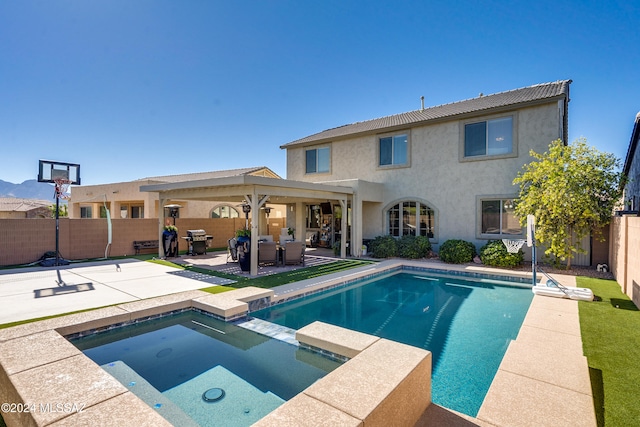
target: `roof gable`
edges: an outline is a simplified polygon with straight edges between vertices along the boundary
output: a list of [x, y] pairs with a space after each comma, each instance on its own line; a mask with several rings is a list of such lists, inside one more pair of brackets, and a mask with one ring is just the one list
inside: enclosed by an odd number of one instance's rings
[[178, 182], [190, 181], [217, 178], [236, 176], [248, 175], [263, 176], [275, 178], [281, 178], [267, 167], [263, 166], [258, 167], [242, 168], [237, 169], [203, 172], [184, 174], [161, 176], [150, 177], [137, 180], [138, 181]]
[[334, 139], [338, 139], [359, 134], [364, 134], [378, 132], [388, 129], [440, 120], [449, 118], [453, 119], [458, 117], [475, 113], [484, 113], [493, 110], [508, 108], [524, 104], [533, 104], [561, 98], [568, 98], [571, 80], [563, 80], [554, 82], [541, 84], [474, 98], [399, 114], [346, 125], [326, 130], [285, 144], [279, 147], [285, 149], [294, 146], [314, 142], [322, 142]]

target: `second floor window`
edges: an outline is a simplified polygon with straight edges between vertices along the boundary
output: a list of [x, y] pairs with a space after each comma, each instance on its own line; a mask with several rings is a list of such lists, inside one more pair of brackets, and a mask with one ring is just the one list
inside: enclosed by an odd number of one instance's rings
[[464, 129], [464, 157], [501, 155], [513, 153], [513, 117], [504, 117], [496, 119], [465, 124]]
[[408, 161], [408, 138], [406, 133], [401, 135], [397, 135], [384, 137], [379, 138], [379, 166], [396, 165], [406, 165]]
[[323, 148], [319, 148], [311, 149], [306, 150], [306, 173], [322, 173], [329, 172], [330, 168], [330, 150], [327, 146]]

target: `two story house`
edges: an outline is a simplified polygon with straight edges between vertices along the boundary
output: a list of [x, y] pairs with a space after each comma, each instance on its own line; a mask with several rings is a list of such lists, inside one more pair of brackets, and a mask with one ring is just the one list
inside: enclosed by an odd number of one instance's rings
[[541, 153], [546, 151], [551, 141], [561, 139], [567, 144], [567, 127], [570, 80], [562, 80], [489, 95], [333, 128], [281, 145], [287, 154], [287, 180], [340, 185], [356, 180], [377, 183], [379, 201], [358, 200], [357, 189], [350, 207], [354, 208], [350, 222], [359, 229], [352, 231], [355, 253], [360, 249], [359, 240], [382, 235], [402, 236], [407, 234], [429, 236], [435, 248], [446, 239], [463, 239], [473, 242], [479, 247], [491, 239], [523, 237], [523, 230], [514, 214], [513, 201], [519, 189], [511, 183], [523, 166], [531, 161], [530, 150]]
[[[254, 213], [266, 203], [285, 205], [287, 226], [295, 229], [297, 238], [302, 240], [311, 232], [317, 234], [320, 246], [334, 247], [343, 258], [347, 253], [347, 243], [352, 256], [361, 256], [365, 240], [381, 235], [427, 235], [436, 249], [447, 239], [465, 239], [479, 247], [491, 239], [524, 238], [523, 229], [514, 214], [513, 201], [519, 189], [511, 183], [523, 166], [531, 161], [530, 151], [545, 152], [552, 140], [561, 139], [566, 145], [570, 79], [513, 90], [333, 128], [282, 145], [287, 157], [287, 179], [278, 179], [246, 175], [140, 186], [140, 192], [157, 193], [160, 208], [174, 200], [223, 200], [246, 203]], [[260, 223], [252, 222], [252, 247], [256, 247]], [[250, 274], [257, 274], [257, 260], [253, 257]], [[162, 224], [164, 210], [159, 208], [159, 216]]]

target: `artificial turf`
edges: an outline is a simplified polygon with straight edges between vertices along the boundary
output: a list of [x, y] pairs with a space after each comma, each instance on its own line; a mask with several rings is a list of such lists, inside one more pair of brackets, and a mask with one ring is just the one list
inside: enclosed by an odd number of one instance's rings
[[640, 426], [640, 372], [638, 368], [640, 361], [640, 311], [621, 290], [617, 282], [611, 280], [577, 277], [577, 286], [591, 288], [598, 300], [591, 302], [579, 302], [580, 323], [584, 353], [587, 358], [590, 371], [595, 410], [598, 426]]
[[[337, 272], [371, 264], [371, 261], [353, 260], [339, 260], [326, 264], [303, 268], [270, 275], [251, 278], [231, 275], [195, 267], [174, 265], [177, 267], [183, 268], [201, 273], [224, 277], [235, 280], [237, 282], [224, 286], [230, 288], [239, 288], [251, 286], [262, 288], [270, 288], [311, 278], [318, 277]], [[214, 293], [219, 291], [220, 286], [213, 286], [213, 287], [201, 289], [201, 290]]]

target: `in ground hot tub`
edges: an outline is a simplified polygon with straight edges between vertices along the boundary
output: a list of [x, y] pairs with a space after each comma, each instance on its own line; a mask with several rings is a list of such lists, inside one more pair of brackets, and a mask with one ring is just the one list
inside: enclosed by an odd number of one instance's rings
[[182, 312], [98, 333], [69, 337], [73, 344], [166, 419], [175, 425], [219, 425], [222, 419], [227, 426], [249, 426], [339, 366], [342, 363], [316, 353], [245, 329], [192, 310]]

